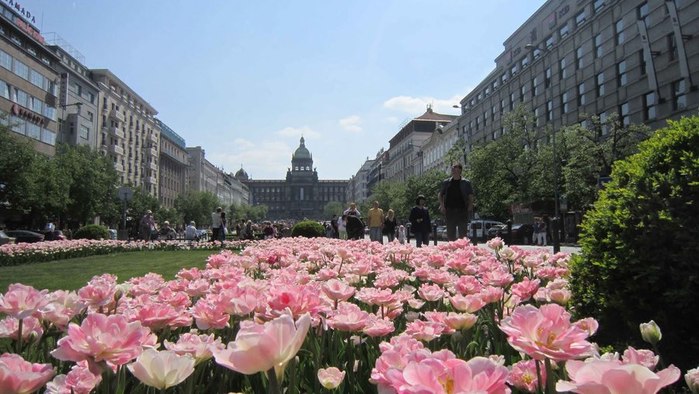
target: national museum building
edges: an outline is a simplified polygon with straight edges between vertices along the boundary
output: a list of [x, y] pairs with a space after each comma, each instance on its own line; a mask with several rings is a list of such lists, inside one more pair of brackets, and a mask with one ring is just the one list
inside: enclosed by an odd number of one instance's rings
[[269, 208], [267, 216], [270, 220], [287, 219], [299, 220], [303, 219], [330, 220], [324, 216], [324, 207], [331, 202], [338, 202], [345, 206], [348, 180], [319, 180], [317, 170], [313, 166], [312, 155], [305, 146], [305, 139], [301, 137], [299, 146], [292, 156], [291, 165], [286, 174], [286, 179], [280, 180], [251, 180], [242, 168], [234, 176], [249, 187], [250, 199], [250, 205], [265, 205]]

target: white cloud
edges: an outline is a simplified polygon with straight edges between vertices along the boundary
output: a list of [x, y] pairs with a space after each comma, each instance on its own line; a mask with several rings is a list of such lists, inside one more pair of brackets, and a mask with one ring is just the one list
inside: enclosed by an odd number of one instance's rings
[[361, 132], [363, 130], [361, 126], [361, 119], [358, 115], [353, 115], [339, 120], [339, 124], [344, 130], [355, 133]]
[[263, 141], [257, 145], [243, 146], [239, 146], [239, 150], [233, 153], [226, 151], [220, 151], [215, 149], [207, 150], [206, 158], [217, 166], [224, 168], [226, 172], [235, 172], [239, 169], [241, 165], [250, 176], [255, 179], [283, 179], [285, 175], [284, 169], [288, 167], [291, 161], [291, 156], [296, 146], [292, 147], [287, 143], [280, 141]]
[[293, 127], [286, 127], [280, 130], [275, 133], [276, 134], [283, 137], [295, 137], [299, 138], [301, 137], [313, 139], [320, 138], [320, 133], [315, 131], [308, 126], [304, 126], [299, 128]]

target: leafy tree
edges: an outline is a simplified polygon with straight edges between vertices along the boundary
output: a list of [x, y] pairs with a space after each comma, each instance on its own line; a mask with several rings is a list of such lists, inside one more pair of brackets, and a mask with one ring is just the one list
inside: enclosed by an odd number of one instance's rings
[[329, 218], [333, 216], [333, 215], [340, 216], [341, 216], [344, 209], [343, 204], [337, 201], [331, 201], [326, 204], [324, 208], [324, 217], [328, 217]]
[[426, 199], [426, 205], [433, 221], [441, 216], [439, 209], [439, 202], [438, 195], [441, 182], [447, 177], [442, 171], [436, 170], [431, 170], [419, 176], [414, 176], [407, 179], [406, 186], [402, 208], [402, 213], [404, 218], [408, 218], [410, 211], [415, 204], [415, 201], [418, 195], [424, 195]]
[[472, 181], [476, 194], [476, 211], [482, 216], [490, 216], [500, 218], [509, 217], [510, 206], [515, 203], [530, 205], [534, 202], [545, 199], [552, 199], [553, 192], [551, 186], [554, 174], [551, 167], [552, 155], [550, 149], [544, 143], [546, 134], [550, 134], [551, 130], [541, 130], [533, 125], [533, 116], [519, 105], [515, 110], [506, 115], [504, 122], [506, 132], [498, 138], [474, 149], [468, 156], [466, 176]]
[[[392, 181], [384, 181], [379, 183], [373, 188], [371, 196], [368, 199], [368, 201], [379, 201], [380, 206], [386, 211], [389, 209], [393, 209], [397, 218], [407, 218], [405, 212], [407, 207], [405, 203], [406, 187], [405, 183]], [[363, 212], [367, 212], [365, 209]]]
[[84, 146], [59, 145], [55, 165], [64, 170], [68, 177], [70, 185], [69, 192], [69, 199], [66, 209], [67, 216], [71, 221], [83, 224], [89, 223], [95, 217], [111, 209], [117, 189], [118, 177], [113, 164], [108, 158]]
[[36, 173], [34, 177], [36, 182], [35, 189], [35, 194], [30, 198], [33, 206], [34, 218], [41, 222], [45, 220], [60, 221], [66, 208], [70, 201], [70, 197], [69, 193], [71, 185], [71, 180], [65, 169], [59, 166], [57, 158], [48, 158], [50, 159], [37, 160], [35, 167]]
[[6, 126], [0, 124], [0, 203], [8, 203], [13, 209], [30, 209], [37, 193], [36, 186], [36, 176], [38, 172], [38, 160], [35, 152], [28, 141], [21, 140], [13, 135], [13, 132], [9, 131]]
[[694, 312], [699, 294], [699, 266], [696, 262], [699, 253], [699, 149], [699, 116], [668, 122], [670, 126], [657, 132], [639, 145], [639, 153], [614, 163], [611, 180], [600, 193], [600, 197], [583, 219], [581, 237], [582, 255], [571, 264], [571, 281], [574, 309], [579, 316], [594, 316], [601, 325], [596, 336], [601, 343], [638, 344], [640, 323], [654, 319], [666, 332], [659, 347], [664, 358], [684, 369], [696, 366], [699, 361], [699, 337], [695, 334], [699, 323], [699, 315]]
[[612, 114], [604, 123], [596, 116], [586, 116], [586, 127], [579, 125], [570, 126], [563, 129], [562, 157], [565, 161], [562, 171], [564, 188], [566, 192], [569, 208], [576, 210], [584, 210], [597, 199], [599, 178], [610, 176], [612, 164], [617, 160], [625, 158], [636, 151], [638, 143], [650, 135], [650, 129], [644, 125], [622, 125], [616, 114]]
[[250, 206], [249, 217], [249, 219], [255, 221], [261, 221], [265, 219], [269, 210], [269, 206], [263, 204], [261, 205]]
[[177, 197], [175, 201], [175, 207], [182, 216], [185, 223], [194, 220], [197, 224], [197, 226], [207, 226], [211, 225], [211, 213], [220, 205], [220, 200], [213, 193], [201, 191], [203, 192], [190, 192]]

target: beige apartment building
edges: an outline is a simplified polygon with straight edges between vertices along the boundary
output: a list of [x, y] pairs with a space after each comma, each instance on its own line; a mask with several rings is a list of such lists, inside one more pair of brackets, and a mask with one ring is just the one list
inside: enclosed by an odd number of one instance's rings
[[29, 14], [22, 8], [12, 7], [9, 3], [1, 2], [0, 7], [0, 112], [4, 124], [9, 125], [15, 136], [31, 141], [36, 151], [51, 156], [55, 154], [58, 129], [57, 99], [58, 93], [57, 82], [58, 78], [57, 65], [60, 61], [58, 57], [44, 46], [45, 42], [44, 38], [27, 17]]
[[187, 173], [188, 157], [185, 140], [168, 126], [156, 117], [155, 122], [160, 131], [159, 188], [159, 200], [162, 206], [166, 208], [173, 208], [176, 198], [186, 192], [187, 186]]
[[158, 198], [159, 188], [160, 129], [155, 121], [156, 110], [108, 69], [92, 69], [93, 79], [100, 88], [99, 103], [99, 117], [98, 150], [112, 159], [122, 184], [140, 187], [146, 192]]

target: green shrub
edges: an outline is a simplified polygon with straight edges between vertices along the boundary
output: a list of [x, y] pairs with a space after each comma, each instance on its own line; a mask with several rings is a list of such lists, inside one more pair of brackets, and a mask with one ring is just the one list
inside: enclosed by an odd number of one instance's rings
[[322, 224], [314, 221], [301, 221], [296, 224], [292, 229], [291, 234], [292, 237], [304, 237], [308, 238], [321, 237], [325, 236], [325, 230]]
[[95, 240], [104, 239], [109, 239], [109, 234], [107, 228], [99, 225], [92, 224], [82, 227], [76, 231], [73, 237], [75, 239], [91, 239]]
[[601, 324], [596, 340], [605, 343], [640, 345], [639, 324], [654, 319], [665, 333], [658, 349], [664, 359], [684, 369], [696, 367], [699, 362], [699, 313], [695, 313], [699, 293], [699, 116], [673, 122], [639, 145], [639, 153], [614, 164], [611, 182], [607, 184], [591, 211], [587, 213], [582, 224], [581, 240], [582, 254], [571, 263], [571, 280], [574, 308], [577, 315], [596, 317]]

